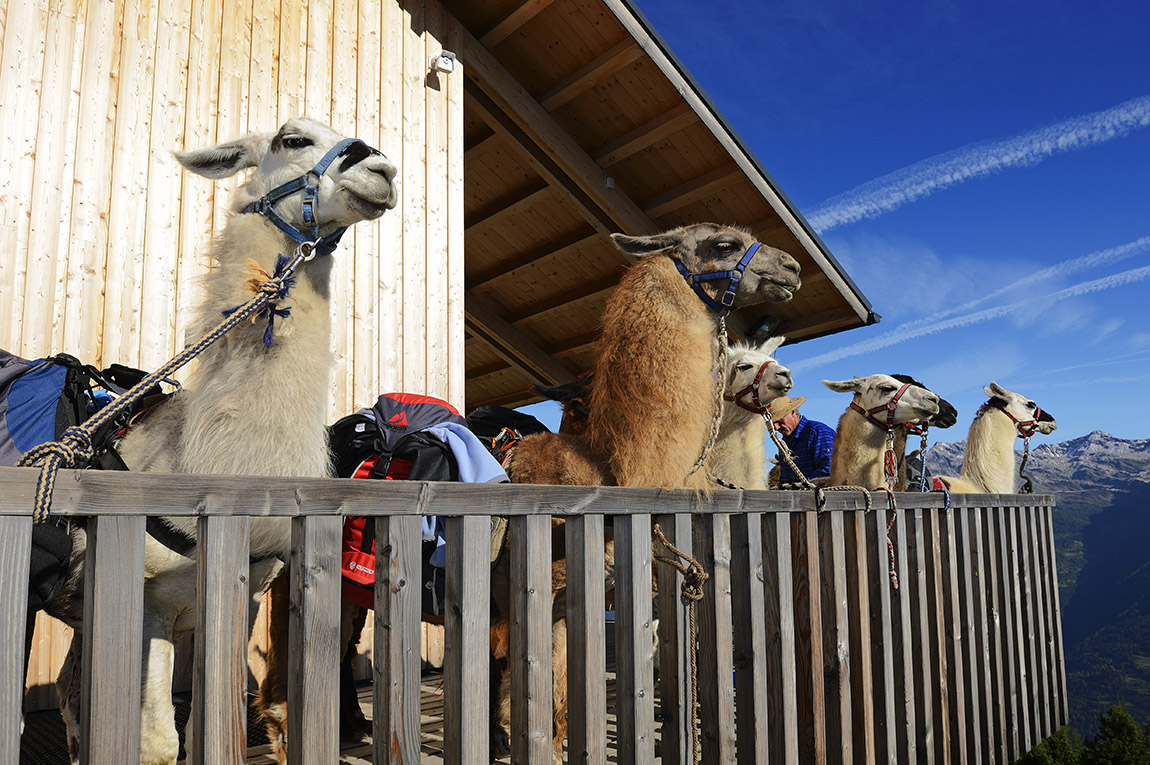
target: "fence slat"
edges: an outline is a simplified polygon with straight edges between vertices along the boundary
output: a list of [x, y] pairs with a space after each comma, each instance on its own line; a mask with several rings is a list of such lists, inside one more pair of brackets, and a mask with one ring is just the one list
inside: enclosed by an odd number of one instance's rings
[[978, 762], [982, 760], [981, 711], [982, 692], [976, 667], [978, 663], [977, 648], [973, 565], [970, 529], [970, 518], [971, 508], [961, 508], [955, 512], [955, 550], [958, 563], [959, 611], [961, 621], [958, 626], [961, 636], [961, 651], [955, 653], [962, 658], [961, 676], [966, 693], [964, 710], [966, 717], [965, 733], [967, 753], [971, 761]]
[[871, 692], [873, 681], [873, 671], [870, 653], [871, 649], [869, 575], [866, 535], [866, 514], [860, 510], [849, 513], [845, 519], [845, 560], [847, 579], [849, 650], [851, 658], [851, 711], [853, 728], [852, 745], [856, 760], [870, 763], [875, 760], [874, 696]]
[[[192, 705], [189, 739], [195, 743], [189, 749], [189, 761], [202, 764], [243, 761], [246, 756], [247, 726], [247, 665], [250, 519], [245, 517], [209, 517], [198, 520], [198, 591], [196, 616], [192, 698], [211, 702]], [[213, 494], [206, 502], [223, 501]]]
[[0, 603], [0, 676], [0, 761], [15, 762], [19, 759], [20, 739], [20, 712], [24, 688], [26, 640], [30, 640], [34, 622], [27, 619], [28, 576], [32, 527], [31, 519], [26, 517], [2, 517], [0, 521], [0, 592], [6, 595]]
[[935, 762], [935, 721], [932, 701], [935, 694], [936, 669], [932, 666], [928, 637], [932, 628], [928, 606], [927, 575], [929, 552], [926, 540], [924, 514], [931, 511], [920, 509], [908, 509], [906, 526], [907, 570], [904, 595], [910, 602], [911, 638], [909, 645], [911, 663], [907, 665], [913, 670], [913, 690], [916, 713], [916, 748], [919, 763], [931, 765]]
[[1002, 602], [1006, 605], [1002, 614], [1004, 622], [1004, 657], [1006, 661], [1008, 694], [1007, 720], [1010, 748], [1009, 756], [1011, 760], [1018, 758], [1030, 748], [1025, 743], [1024, 707], [1029, 702], [1026, 698], [1026, 679], [1021, 642], [1023, 638], [1021, 625], [1019, 571], [1014, 528], [1014, 512], [1012, 508], [1003, 508], [999, 521], [999, 542], [1003, 553], [1005, 574], [1002, 579]]
[[568, 655], [568, 761], [594, 765], [605, 765], [607, 731], [605, 626], [604, 611], [604, 516], [596, 514], [575, 516], [566, 520]]
[[[687, 650], [687, 612], [681, 596], [683, 575], [671, 565], [659, 564], [655, 570], [658, 589], [654, 614], [658, 621], [658, 649], [661, 726], [660, 756], [667, 765], [684, 765], [691, 762], [690, 737], [692, 718], [688, 716], [690, 700], [690, 665]], [[681, 514], [655, 516], [656, 522], [667, 539], [680, 550], [692, 547], [692, 516]]]
[[796, 651], [797, 706], [799, 711], [799, 759], [803, 762], [826, 762], [824, 669], [819, 578], [819, 551], [816, 516], [813, 511], [792, 514], [791, 535], [793, 556]]
[[475, 571], [487, 571], [490, 567], [490, 516], [451, 516], [446, 520], [446, 538], [453, 541], [447, 547], [444, 688], [444, 761], [464, 765], [477, 765], [490, 761], [489, 737], [490, 719], [489, 674], [486, 670], [489, 660], [489, 615], [490, 585], [488, 576], [476, 576]]
[[907, 547], [907, 520], [905, 511], [899, 511], [895, 516], [895, 524], [892, 530], [899, 590], [892, 591], [893, 647], [895, 678], [895, 704], [899, 723], [898, 744], [898, 755], [900, 762], [919, 762], [916, 710], [917, 705], [914, 689], [914, 667], [912, 651], [913, 637], [911, 630], [911, 591], [914, 585], [909, 581], [913, 576], [909, 563]]
[[987, 588], [988, 577], [982, 531], [982, 512], [980, 508], [974, 507], [964, 510], [967, 539], [970, 552], [972, 589], [971, 594], [973, 639], [971, 644], [972, 674], [977, 685], [972, 687], [971, 694], [977, 714], [975, 736], [978, 742], [979, 760], [990, 760], [994, 738], [993, 721], [994, 707], [989, 638], [989, 622]]
[[982, 528], [980, 532], [984, 538], [986, 586], [988, 605], [988, 658], [990, 679], [989, 694], [991, 699], [988, 711], [990, 719], [990, 737], [986, 740], [991, 761], [1004, 763], [1008, 761], [1007, 727], [1006, 720], [1008, 701], [1003, 662], [1003, 622], [1001, 615], [1005, 606], [1001, 598], [1001, 578], [1005, 570], [1003, 554], [996, 531], [998, 519], [1003, 511], [999, 508], [988, 508], [982, 519]]
[[1047, 612], [1046, 565], [1042, 555], [1041, 534], [1038, 516], [1039, 508], [1031, 506], [1026, 509], [1026, 532], [1029, 543], [1033, 574], [1034, 605], [1035, 649], [1037, 660], [1038, 683], [1037, 688], [1038, 693], [1037, 704], [1038, 728], [1036, 740], [1040, 740], [1055, 732], [1053, 702], [1056, 696], [1051, 680], [1050, 664], [1048, 660], [1049, 637]]
[[767, 661], [767, 682], [769, 693], [768, 715], [769, 759], [774, 762], [798, 761], [798, 716], [794, 700], [797, 694], [796, 679], [795, 632], [790, 521], [790, 513], [774, 513], [768, 515], [763, 526], [763, 547], [767, 578], [765, 611], [768, 646]]
[[924, 557], [926, 564], [926, 606], [928, 627], [925, 633], [924, 642], [929, 655], [929, 666], [937, 680], [930, 706], [931, 716], [934, 723], [934, 738], [933, 755], [936, 762], [944, 763], [949, 761], [951, 731], [949, 707], [950, 684], [946, 645], [945, 598], [942, 564], [941, 528], [944, 522], [945, 510], [930, 509], [924, 512]]
[[341, 578], [339, 554], [343, 520], [337, 516], [309, 516], [292, 520], [290, 580], [289, 652], [288, 758], [290, 762], [336, 762], [339, 756], [337, 719], [338, 706], [340, 594]]
[[420, 750], [420, 636], [421, 588], [421, 523], [417, 516], [376, 518], [376, 576], [373, 636], [374, 643], [373, 682], [373, 758], [380, 765], [396, 765], [418, 761]]
[[651, 518], [649, 514], [618, 515], [615, 519], [616, 568], [616, 696], [617, 740], [619, 763], [654, 763], [654, 696], [653, 665], [654, 651], [651, 620], [652, 591]]
[[[141, 637], [143, 633], [143, 609], [145, 516], [111, 516], [88, 520], [85, 570], [84, 619], [81, 700], [81, 761], [91, 763], [137, 762], [140, 755]], [[169, 672], [173, 655], [170, 650], [166, 656], [156, 658], [157, 670], [162, 673], [162, 660], [167, 659]], [[108, 725], [107, 720], [116, 720], [116, 725]]]
[[[737, 754], [738, 765], [766, 765], [768, 743], [767, 714], [765, 598], [764, 585], [765, 577], [761, 530], [763, 519], [762, 513], [747, 513], [731, 516], [732, 551], [731, 570], [732, 609], [734, 642], [733, 655], [735, 675]], [[668, 748], [664, 737], [662, 751]]]
[[735, 758], [735, 714], [733, 690], [734, 661], [733, 657], [731, 595], [731, 541], [730, 516], [726, 514], [702, 516], [695, 522], [694, 557], [699, 560], [709, 575], [704, 587], [704, 599], [695, 605], [699, 651], [698, 664], [702, 759], [706, 762], [733, 762]]
[[511, 608], [509, 637], [510, 655], [512, 760], [525, 763], [550, 763], [552, 759], [552, 597], [551, 524], [548, 515], [512, 516], [509, 526], [509, 539]]
[[876, 504], [875, 510], [867, 519], [867, 548], [869, 553], [870, 617], [871, 640], [870, 651], [874, 684], [871, 689], [875, 699], [875, 733], [876, 757], [879, 762], [896, 762], [898, 755], [898, 739], [900, 734], [897, 709], [894, 667], [892, 589], [886, 527], [889, 518], [884, 495]]
[[950, 511], [942, 514], [939, 530], [942, 592], [941, 601], [944, 612], [944, 626], [943, 639], [946, 645], [941, 648], [946, 654], [946, 675], [948, 683], [949, 743], [952, 761], [962, 763], [967, 762], [967, 732], [966, 692], [962, 656], [964, 635], [962, 629], [961, 602], [962, 595], [961, 580], [958, 558], [955, 514], [962, 512], [960, 508], [952, 507]]
[[1048, 574], [1047, 578], [1051, 600], [1051, 617], [1053, 624], [1051, 638], [1055, 670], [1055, 690], [1058, 700], [1056, 707], [1057, 716], [1055, 722], [1058, 727], [1069, 723], [1066, 687], [1066, 671], [1061, 619], [1059, 586], [1057, 572], [1057, 559], [1053, 531], [1053, 507], [1045, 506], [1041, 514], [1042, 533], [1046, 555]]

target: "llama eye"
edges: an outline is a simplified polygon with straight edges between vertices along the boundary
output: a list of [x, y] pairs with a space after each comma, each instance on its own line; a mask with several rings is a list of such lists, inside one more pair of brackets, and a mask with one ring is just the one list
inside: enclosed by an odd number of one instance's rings
[[283, 144], [286, 148], [293, 149], [298, 149], [307, 147], [313, 145], [314, 142], [310, 139], [303, 136], [294, 135], [292, 136], [288, 136], [283, 139]]
[[898, 389], [894, 386], [888, 385], [879, 386], [879, 390], [884, 393], [891, 393]]
[[1036, 404], [1032, 401], [1028, 401], [1026, 405], [1028, 409], [1032, 410], [1036, 408]]
[[739, 364], [736, 368], [740, 371], [746, 371], [752, 369], [752, 365], [748, 364]]

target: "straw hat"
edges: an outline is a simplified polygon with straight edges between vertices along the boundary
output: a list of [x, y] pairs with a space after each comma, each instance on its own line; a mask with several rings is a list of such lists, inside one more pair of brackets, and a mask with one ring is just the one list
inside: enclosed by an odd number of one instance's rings
[[773, 420], [779, 420], [792, 412], [797, 410], [806, 400], [805, 396], [800, 396], [793, 398], [783, 396], [772, 401], [769, 405], [770, 414]]

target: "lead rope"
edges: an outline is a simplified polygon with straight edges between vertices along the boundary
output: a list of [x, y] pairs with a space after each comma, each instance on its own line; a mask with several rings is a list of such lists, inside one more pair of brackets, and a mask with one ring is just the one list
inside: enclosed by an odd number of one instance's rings
[[1019, 476], [1025, 481], [1019, 491], [1022, 494], [1031, 494], [1035, 491], [1032, 479], [1023, 472], [1028, 461], [1030, 450], [1030, 436], [1024, 436], [1024, 451], [1019, 470]]
[[160, 368], [145, 377], [127, 392], [102, 408], [82, 424], [66, 428], [59, 441], [38, 445], [28, 452], [17, 463], [18, 467], [42, 467], [34, 496], [33, 525], [43, 524], [49, 517], [54, 486], [59, 468], [84, 464], [93, 457], [92, 435], [98, 428], [117, 416], [145, 395], [147, 391], [204, 351], [234, 327], [246, 320], [255, 318], [259, 312], [272, 303], [269, 324], [276, 314], [273, 302], [282, 299], [291, 285], [295, 269], [301, 263], [314, 258], [315, 242], [305, 242], [297, 247], [294, 259], [276, 270], [277, 274], [252, 287], [258, 292], [249, 302], [224, 314], [226, 318], [196, 343], [186, 348]]
[[723, 410], [723, 394], [725, 390], [725, 373], [728, 350], [725, 316], [720, 315], [718, 332], [719, 354], [716, 376], [716, 385], [715, 408], [710, 427], [709, 437], [702, 450], [696, 462], [687, 475], [688, 478], [702, 468], [717, 438], [719, 432]]
[[925, 426], [920, 433], [920, 447], [919, 452], [921, 456], [920, 493], [925, 493], [927, 490], [926, 486], [928, 470], [927, 465], [928, 439], [928, 431]]
[[810, 490], [814, 492], [816, 512], [821, 512], [825, 507], [825, 499], [822, 488], [806, 478], [795, 462], [789, 448], [775, 429], [773, 419], [768, 408], [762, 415], [768, 432], [781, 457], [798, 478], [797, 487]]
[[[688, 629], [691, 694], [691, 722], [693, 763], [699, 763], [701, 756], [701, 734], [699, 716], [698, 691], [698, 674], [695, 608], [696, 603], [704, 597], [703, 586], [710, 576], [697, 560], [676, 548], [665, 536], [657, 522], [653, 527], [653, 533], [656, 539], [675, 555], [679, 559], [654, 555], [657, 561], [669, 564], [678, 570], [684, 577], [680, 595], [688, 601]], [[679, 558], [688, 563], [681, 563]]]

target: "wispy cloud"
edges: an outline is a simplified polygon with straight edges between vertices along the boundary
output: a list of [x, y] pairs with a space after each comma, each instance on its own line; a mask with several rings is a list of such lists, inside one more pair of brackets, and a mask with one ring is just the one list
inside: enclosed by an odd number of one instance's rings
[[1009, 138], [976, 143], [932, 157], [871, 181], [829, 199], [807, 217], [814, 229], [824, 232], [843, 225], [878, 216], [946, 188], [1007, 168], [1033, 165], [1053, 155], [1104, 143], [1150, 125], [1150, 96], [1142, 96], [1106, 110], [1074, 118]]
[[793, 362], [790, 366], [795, 369], [807, 370], [814, 367], [896, 345], [909, 340], [951, 329], [964, 327], [1012, 315], [1031, 311], [1037, 306], [1047, 307], [1054, 302], [1128, 285], [1150, 278], [1150, 266], [1145, 266], [1077, 284], [1067, 288], [1043, 295], [1036, 295], [1021, 301], [934, 321], [904, 324], [891, 331], [854, 345], [842, 348], [804, 360]]

